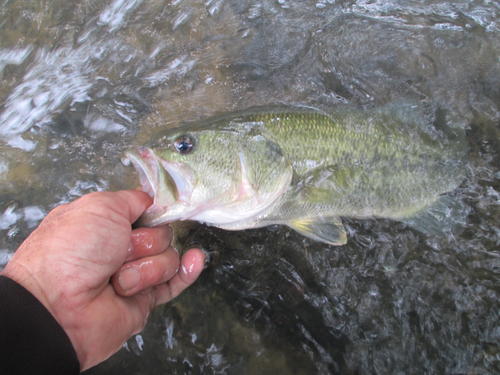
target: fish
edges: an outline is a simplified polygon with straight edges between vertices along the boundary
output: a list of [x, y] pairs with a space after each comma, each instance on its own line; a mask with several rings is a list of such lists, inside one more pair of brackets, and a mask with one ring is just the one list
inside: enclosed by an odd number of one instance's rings
[[[192, 220], [228, 230], [241, 230], [279, 224], [288, 226], [308, 238], [335, 246], [347, 244], [347, 234], [341, 218], [384, 218], [410, 222], [439, 202], [443, 196], [457, 188], [465, 179], [466, 137], [462, 127], [456, 126], [439, 110], [432, 116], [410, 104], [369, 110], [347, 109], [327, 111], [321, 109], [297, 107], [259, 108], [224, 114], [157, 133], [144, 145], [125, 154], [136, 169], [144, 191], [154, 197], [154, 202], [138, 220], [137, 225], [151, 227], [182, 220]], [[435, 226], [428, 222], [430, 230]]]

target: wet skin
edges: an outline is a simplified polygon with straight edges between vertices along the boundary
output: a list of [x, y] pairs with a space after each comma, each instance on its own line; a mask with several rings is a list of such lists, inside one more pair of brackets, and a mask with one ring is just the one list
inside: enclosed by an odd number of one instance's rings
[[92, 193], [69, 204], [62, 205], [51, 211], [36, 230], [25, 240], [1, 274], [14, 280], [23, 286], [42, 302], [67, 333], [76, 351], [82, 371], [100, 363], [119, 350], [130, 336], [142, 330], [153, 307], [169, 302], [196, 280], [204, 266], [204, 253], [198, 249], [189, 249], [180, 260], [176, 250], [170, 246], [172, 235], [169, 227], [146, 228], [132, 229], [131, 224], [153, 203], [148, 194], [138, 191], [121, 191], [114, 193]]

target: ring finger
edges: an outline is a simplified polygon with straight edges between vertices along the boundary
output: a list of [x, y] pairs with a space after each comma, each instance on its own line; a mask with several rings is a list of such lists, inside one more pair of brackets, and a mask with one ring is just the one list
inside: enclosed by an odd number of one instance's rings
[[125, 264], [120, 269], [111, 279], [111, 283], [116, 293], [125, 297], [133, 295], [141, 291], [165, 282], [169, 280], [176, 275], [179, 268], [179, 256], [177, 252], [173, 247], [170, 247], [160, 254], [142, 258]]

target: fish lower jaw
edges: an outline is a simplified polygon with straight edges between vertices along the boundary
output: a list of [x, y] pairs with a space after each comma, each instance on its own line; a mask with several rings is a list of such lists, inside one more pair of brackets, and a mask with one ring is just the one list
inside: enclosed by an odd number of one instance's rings
[[155, 226], [180, 220], [191, 220], [205, 223], [208, 225], [235, 230], [251, 228], [257, 226], [256, 222], [260, 222], [263, 217], [271, 210], [280, 198], [280, 192], [266, 199], [261, 199], [256, 195], [250, 201], [242, 202], [234, 201], [230, 203], [223, 203], [216, 199], [207, 201], [194, 203], [187, 200], [182, 200], [180, 194], [175, 204], [167, 205], [155, 204], [146, 210], [140, 221], [139, 225], [148, 226]]
[[139, 227], [154, 227], [174, 222], [180, 220], [188, 220], [189, 213], [193, 211], [187, 204], [177, 203], [173, 205], [169, 206], [165, 206], [154, 203], [154, 204], [150, 206], [136, 222], [135, 225]]
[[201, 222], [211, 225], [216, 226], [232, 224], [244, 221], [249, 217], [243, 214], [241, 216], [234, 212], [227, 212], [216, 210], [211, 210], [209, 211], [205, 211], [199, 214], [193, 216], [188, 219]]

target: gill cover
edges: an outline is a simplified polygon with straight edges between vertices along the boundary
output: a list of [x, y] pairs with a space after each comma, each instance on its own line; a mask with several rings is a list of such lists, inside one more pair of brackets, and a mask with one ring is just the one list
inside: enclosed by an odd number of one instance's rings
[[[142, 226], [155, 226], [179, 220], [195, 220], [218, 226], [241, 222], [260, 214], [276, 203], [291, 184], [293, 172], [291, 165], [278, 146], [259, 134], [251, 134], [247, 129], [206, 130], [195, 132], [171, 134], [161, 137], [164, 141], [153, 144], [148, 148], [154, 157], [148, 154], [150, 161], [141, 160], [134, 162], [135, 168], [144, 170], [138, 174], [153, 175], [149, 179], [154, 187], [144, 186], [164, 199], [155, 199], [155, 204], [148, 209], [137, 223]], [[173, 203], [168, 197], [176, 195], [176, 199]], [[169, 186], [164, 182], [173, 182], [174, 186]], [[168, 177], [161, 177], [163, 172]], [[161, 173], [156, 169], [161, 167]]]

